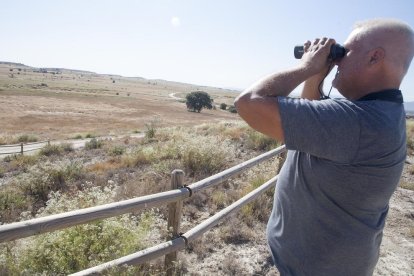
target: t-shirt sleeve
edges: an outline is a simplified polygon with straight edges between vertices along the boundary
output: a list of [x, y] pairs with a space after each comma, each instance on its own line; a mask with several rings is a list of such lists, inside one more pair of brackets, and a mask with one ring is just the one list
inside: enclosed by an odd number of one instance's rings
[[278, 97], [279, 108], [284, 134], [285, 142], [287, 149], [305, 152], [317, 157], [326, 159], [341, 163], [350, 163], [355, 157], [359, 145], [360, 125], [357, 112], [352, 103], [348, 101], [332, 100], [331, 99], [318, 101], [314, 101], [284, 97]]

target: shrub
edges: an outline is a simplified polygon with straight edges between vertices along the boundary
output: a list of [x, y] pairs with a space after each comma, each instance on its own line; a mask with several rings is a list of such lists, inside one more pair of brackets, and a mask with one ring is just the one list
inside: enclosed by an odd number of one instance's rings
[[43, 156], [47, 156], [60, 155], [66, 152], [70, 152], [74, 150], [72, 144], [68, 143], [64, 143], [60, 144], [49, 144], [40, 149], [39, 155]]
[[227, 160], [226, 151], [217, 144], [213, 143], [207, 143], [205, 144], [201, 144], [189, 145], [182, 154], [182, 162], [186, 171], [189, 176], [207, 176], [215, 173], [219, 171], [225, 167]]
[[247, 144], [248, 147], [254, 150], [268, 151], [278, 146], [278, 142], [274, 139], [260, 133], [251, 129], [247, 132], [248, 137]]
[[227, 104], [223, 103], [220, 104], [220, 109], [225, 110], [226, 110], [227, 106]]
[[[24, 243], [10, 243], [2, 244], [0, 248], [0, 267], [5, 271], [13, 272], [17, 275], [21, 274], [30, 275], [38, 274], [47, 275], [66, 275], [123, 256], [145, 248], [145, 241], [154, 217], [153, 213], [149, 212], [138, 216], [124, 215], [88, 224], [72, 227], [61, 231], [57, 231], [26, 239]], [[116, 187], [108, 187], [102, 190], [98, 188], [90, 188], [71, 196], [58, 193], [52, 193], [46, 207], [37, 213], [39, 217], [75, 209], [89, 207], [96, 204], [101, 204], [113, 201], [116, 194]], [[139, 274], [139, 268], [134, 268], [132, 274]]]
[[201, 91], [196, 91], [190, 93], [186, 95], [186, 103], [187, 109], [192, 111], [195, 112], [200, 112], [203, 108], [212, 109], [212, 103], [213, 101], [208, 93]]
[[237, 108], [236, 110], [235, 106], [231, 105], [228, 106], [228, 111], [231, 113], [237, 113]]
[[48, 195], [51, 191], [57, 191], [66, 188], [69, 183], [76, 180], [80, 179], [83, 175], [83, 171], [82, 164], [78, 162], [70, 162], [61, 164], [56, 167], [49, 163], [43, 164], [39, 166], [32, 168], [29, 174], [24, 177], [20, 180], [20, 184], [25, 194], [31, 196], [35, 199], [45, 202], [47, 201]]
[[21, 143], [36, 142], [38, 141], [38, 138], [34, 136], [30, 135], [20, 135], [19, 137], [18, 135], [17, 142]]
[[89, 139], [90, 138], [95, 138], [95, 135], [94, 135], [90, 133], [89, 133], [85, 135], [85, 138]]
[[122, 158], [122, 163], [127, 167], [137, 167], [142, 165], [151, 164], [155, 158], [156, 155], [154, 150], [151, 146], [146, 148], [142, 148], [137, 150], [131, 154]]
[[68, 153], [66, 152], [70, 152], [74, 151], [73, 145], [70, 143], [64, 143], [60, 144], [61, 149], [65, 152]]
[[5, 162], [10, 162], [10, 169], [13, 170], [22, 170], [24, 171], [31, 166], [37, 163], [38, 159], [38, 157], [34, 155], [24, 155], [16, 154], [18, 155], [13, 155], [9, 156], [4, 159]]
[[157, 127], [158, 127], [161, 121], [159, 117], [155, 117], [151, 119], [150, 122], [145, 124], [146, 129], [145, 132], [145, 137], [146, 139], [150, 139], [154, 138], [157, 131]]
[[112, 147], [108, 150], [109, 155], [114, 156], [118, 156], [124, 154], [125, 150], [125, 148], [126, 147], [117, 145]]
[[7, 222], [14, 221], [17, 216], [24, 210], [26, 209], [29, 203], [24, 195], [18, 191], [9, 186], [0, 189], [0, 219], [3, 223]]
[[85, 143], [85, 148], [88, 149], [97, 149], [102, 147], [103, 143], [102, 141], [95, 138], [92, 138], [90, 141]]
[[49, 156], [56, 155], [60, 155], [62, 151], [59, 145], [53, 144], [49, 144], [40, 149], [39, 155]]
[[82, 139], [82, 135], [80, 134], [76, 134], [78, 135], [75, 135], [73, 139]]

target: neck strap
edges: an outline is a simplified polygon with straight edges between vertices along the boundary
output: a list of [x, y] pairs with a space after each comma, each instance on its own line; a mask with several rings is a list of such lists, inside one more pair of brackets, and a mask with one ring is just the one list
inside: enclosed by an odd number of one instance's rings
[[373, 100], [388, 101], [397, 103], [402, 104], [403, 102], [403, 97], [401, 91], [397, 89], [388, 89], [377, 92], [374, 92], [366, 95], [356, 101], [369, 101]]

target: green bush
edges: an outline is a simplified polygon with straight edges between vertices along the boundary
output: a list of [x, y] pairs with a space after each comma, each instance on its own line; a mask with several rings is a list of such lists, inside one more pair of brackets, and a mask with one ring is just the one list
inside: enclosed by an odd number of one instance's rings
[[95, 138], [95, 135], [94, 135], [90, 133], [89, 133], [85, 135], [85, 138]]
[[[7, 272], [4, 274], [21, 275], [65, 275], [121, 257], [143, 249], [146, 245], [144, 241], [149, 233], [150, 227], [153, 221], [154, 213], [148, 212], [140, 216], [124, 215], [88, 224], [71, 227], [61, 231], [57, 231], [29, 238], [23, 243], [9, 242], [0, 245], [0, 271]], [[102, 190], [96, 187], [83, 190], [73, 195], [63, 195], [58, 192], [52, 193], [46, 207], [39, 213], [38, 217], [110, 202], [114, 200], [116, 195], [116, 187], [107, 187]], [[139, 274], [138, 268], [134, 268], [133, 275]]]
[[220, 109], [225, 110], [226, 110], [227, 106], [227, 104], [223, 103], [220, 104]]

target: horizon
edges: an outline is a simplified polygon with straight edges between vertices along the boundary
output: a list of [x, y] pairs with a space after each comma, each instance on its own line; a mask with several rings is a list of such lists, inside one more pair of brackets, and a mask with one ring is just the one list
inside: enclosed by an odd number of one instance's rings
[[[195, 2], [187, 0], [123, 1], [113, 2], [105, 0], [58, 2], [45, 0], [40, 2], [16, 1], [4, 3], [0, 15], [0, 30], [7, 39], [2, 45], [0, 60], [9, 60], [39, 68], [76, 68], [101, 74], [110, 74], [128, 77], [140, 77], [229, 89], [243, 90], [265, 75], [295, 66], [298, 62], [293, 56], [293, 47], [305, 41], [324, 36], [335, 38], [338, 43], [343, 43], [355, 22], [377, 17], [394, 18], [404, 21], [413, 27], [414, 21], [410, 11], [414, 10], [414, 2], [409, 0], [385, 1], [365, 1], [351, 0], [341, 7], [333, 7], [331, 1], [323, 0], [316, 5], [303, 0], [293, 3], [265, 0], [256, 3], [232, 0], [226, 1]], [[406, 101], [414, 101], [414, 71], [411, 66], [400, 88]], [[328, 92], [335, 70], [325, 80], [324, 90]], [[339, 94], [334, 88], [331, 95], [338, 98]], [[295, 95], [300, 90], [300, 86], [293, 91]]]
[[[194, 83], [189, 83], [171, 80], [161, 79], [155, 79], [147, 78], [143, 76], [126, 76], [110, 73], [99, 73], [91, 71], [87, 71], [82, 69], [76, 68], [53, 67], [34, 67], [23, 63], [19, 63], [10, 61], [0, 61], [0, 64], [5, 64], [9, 63], [12, 64], [16, 64], [26, 66], [31, 68], [48, 69], [53, 69], [66, 70], [84, 72], [96, 74], [101, 75], [113, 76], [117, 76], [127, 78], [141, 78], [147, 80], [158, 80], [170, 82], [186, 84], [195, 86], [204, 87], [217, 88], [221, 89], [230, 90], [229, 92], [235, 92], [240, 93], [243, 89], [227, 87], [218, 87], [214, 86], [202, 85]], [[405, 106], [407, 113], [412, 114], [414, 114], [414, 100], [410, 101], [404, 101], [404, 104], [412, 104], [412, 106]], [[345, 98], [341, 95], [336, 95], [338, 96], [333, 98]], [[411, 109], [406, 109], [409, 108]]]

